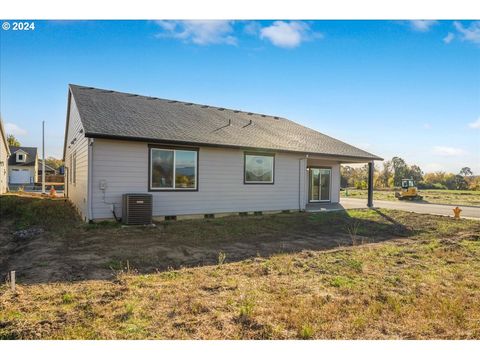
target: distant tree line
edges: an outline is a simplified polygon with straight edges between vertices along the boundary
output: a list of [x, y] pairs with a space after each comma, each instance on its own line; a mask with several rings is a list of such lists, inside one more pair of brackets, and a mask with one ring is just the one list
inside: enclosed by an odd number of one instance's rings
[[[480, 190], [480, 176], [475, 176], [469, 167], [463, 167], [457, 174], [449, 173], [442, 171], [424, 173], [418, 165], [408, 165], [404, 160], [399, 157], [393, 157], [392, 159], [384, 162], [382, 168], [375, 166], [374, 177], [374, 187], [378, 189], [390, 189], [401, 186], [401, 180], [406, 178], [415, 180], [419, 188], [424, 189], [439, 189], [462, 190]], [[350, 187], [361, 189], [367, 189], [368, 169], [368, 165], [356, 168], [349, 166], [341, 166], [341, 185], [343, 188]]]

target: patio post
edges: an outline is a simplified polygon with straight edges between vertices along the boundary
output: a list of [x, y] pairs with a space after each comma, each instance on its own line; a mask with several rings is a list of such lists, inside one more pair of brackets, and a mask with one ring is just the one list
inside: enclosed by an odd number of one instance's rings
[[369, 207], [373, 207], [373, 187], [374, 167], [374, 161], [372, 161], [368, 163], [368, 199], [367, 206]]

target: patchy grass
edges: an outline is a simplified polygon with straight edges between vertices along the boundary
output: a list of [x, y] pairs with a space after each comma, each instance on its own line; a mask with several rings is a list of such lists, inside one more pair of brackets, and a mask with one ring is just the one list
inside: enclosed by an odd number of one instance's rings
[[[466, 190], [419, 190], [419, 194], [423, 197], [423, 201], [430, 203], [439, 204], [464, 205], [471, 206], [480, 206], [480, 191]], [[374, 199], [379, 200], [398, 201], [395, 197], [395, 191], [387, 190], [374, 190]], [[367, 199], [367, 190], [348, 189], [348, 197]], [[346, 192], [342, 191], [340, 196], [345, 197], [346, 196]]]
[[[198, 243], [198, 249], [212, 248], [211, 266], [207, 266], [144, 272], [145, 268], [126, 271], [124, 259], [102, 260], [100, 266], [120, 269], [113, 278], [105, 280], [62, 281], [47, 283], [18, 284], [15, 294], [4, 285], [0, 285], [0, 338], [5, 339], [399, 339], [480, 339], [480, 222], [471, 220], [455, 220], [445, 217], [379, 210], [353, 210], [345, 212], [225, 218], [221, 219], [182, 221], [152, 227], [115, 228], [107, 226], [85, 229], [86, 225], [75, 229], [85, 236], [93, 236], [95, 243], [87, 243], [97, 254], [115, 244], [126, 251], [122, 239], [129, 239], [131, 248], [144, 247], [142, 239], [149, 236], [176, 251], [175, 244], [190, 245], [189, 251], [196, 252], [193, 244]], [[298, 241], [298, 236], [342, 237], [351, 245], [347, 226], [357, 223], [357, 246], [339, 247], [324, 251], [286, 249], [288, 253], [278, 253], [268, 257], [244, 256], [242, 261], [227, 263], [235, 254], [222, 255], [215, 244], [241, 243], [237, 248], [252, 247], [263, 241]], [[133, 249], [126, 256], [140, 264]], [[86, 249], [75, 247], [73, 253], [77, 256]], [[106, 241], [105, 249], [96, 244]]]
[[62, 198], [52, 198], [37, 196], [4, 195], [0, 197], [0, 217], [7, 220], [11, 221], [15, 230], [21, 230], [33, 227], [40, 227], [46, 230], [64, 234], [71, 231], [81, 223], [78, 215], [73, 207], [69, 202]]

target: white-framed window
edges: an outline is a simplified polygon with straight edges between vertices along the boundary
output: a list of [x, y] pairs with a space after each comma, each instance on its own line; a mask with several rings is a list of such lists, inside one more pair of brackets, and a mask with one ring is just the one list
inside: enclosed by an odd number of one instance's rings
[[180, 191], [178, 190], [193, 191], [198, 190], [198, 149], [194, 148], [159, 147], [151, 146], [149, 150], [149, 191]]
[[72, 177], [72, 183], [75, 184], [76, 184], [76, 178], [77, 168], [76, 170], [77, 161], [76, 157], [77, 157], [76, 151], [74, 151], [72, 158], [72, 163], [71, 168], [72, 174], [71, 179]]
[[271, 153], [258, 153], [244, 152], [244, 184], [274, 184], [275, 155]]
[[22, 153], [17, 153], [16, 156], [16, 161], [19, 162], [26, 162], [26, 155]]
[[71, 153], [69, 157], [69, 163], [67, 167], [67, 171], [68, 181], [71, 185], [72, 181], [72, 170], [73, 154]]

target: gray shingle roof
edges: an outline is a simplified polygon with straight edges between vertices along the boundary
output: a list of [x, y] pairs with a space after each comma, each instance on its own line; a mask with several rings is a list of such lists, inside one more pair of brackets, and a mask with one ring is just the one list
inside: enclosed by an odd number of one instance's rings
[[[37, 148], [35, 147], [26, 147], [20, 146], [22, 147], [9, 146], [11, 154], [8, 160], [8, 165], [25, 166], [31, 166], [35, 164], [35, 160], [37, 157]], [[26, 162], [18, 162], [18, 164], [16, 160], [16, 156], [15, 152], [19, 150], [22, 150], [27, 153], [27, 155]]]
[[382, 159], [377, 156], [323, 134], [284, 118], [177, 101], [163, 99], [75, 85], [70, 85], [70, 90], [78, 109], [85, 132], [86, 137], [123, 138], [150, 141], [167, 141], [181, 143], [275, 150], [349, 157], [369, 160]]

